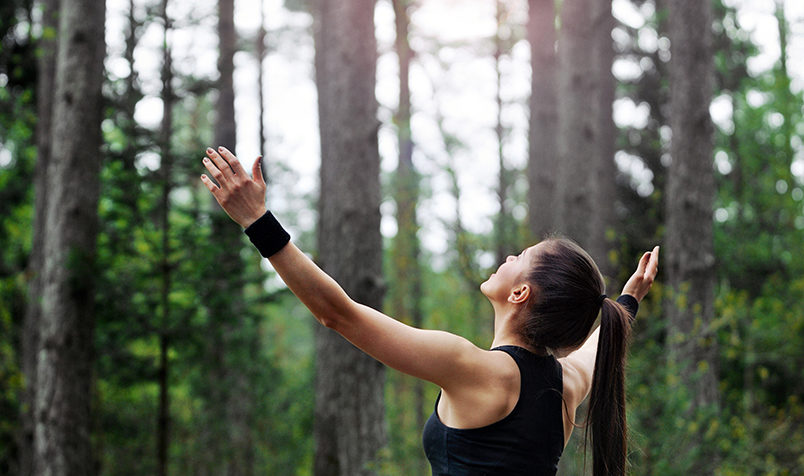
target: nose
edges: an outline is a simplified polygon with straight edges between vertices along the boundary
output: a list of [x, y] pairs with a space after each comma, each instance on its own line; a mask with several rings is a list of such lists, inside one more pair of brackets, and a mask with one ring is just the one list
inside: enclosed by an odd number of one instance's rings
[[506, 258], [506, 262], [509, 262], [516, 259], [516, 257], [512, 255], [510, 255]]

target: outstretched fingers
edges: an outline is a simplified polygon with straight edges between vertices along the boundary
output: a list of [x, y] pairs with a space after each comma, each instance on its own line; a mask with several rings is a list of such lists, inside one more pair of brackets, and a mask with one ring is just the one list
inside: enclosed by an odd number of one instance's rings
[[217, 186], [208, 176], [204, 174], [205, 175], [201, 175], [201, 182], [205, 185], [215, 198], [218, 198], [218, 195], [221, 191], [220, 187]]
[[623, 289], [623, 293], [631, 295], [639, 301], [641, 301], [650, 289], [655, 279], [658, 270], [659, 248], [657, 245], [652, 251], [644, 253], [639, 262], [637, 269], [631, 277], [626, 283]]
[[252, 176], [257, 183], [262, 186], [266, 185], [262, 172], [262, 166], [261, 168], [262, 160], [262, 155], [254, 161], [252, 168]]
[[648, 266], [648, 264], [651, 258], [651, 252], [645, 252], [640, 259], [638, 263], [638, 267], [635, 273], [639, 275], [644, 275]]
[[[226, 183], [234, 178], [234, 172], [226, 160], [217, 152], [211, 148], [206, 149], [207, 158], [204, 159], [204, 164], [212, 176], [218, 183], [221, 187], [225, 187]], [[218, 168], [218, 172], [217, 172], [210, 167]]]
[[242, 165], [235, 155], [223, 146], [218, 147], [218, 151], [220, 154], [226, 161], [235, 175], [239, 175], [242, 177], [246, 177], [246, 172]]
[[227, 180], [224, 170], [229, 171], [229, 167], [227, 165], [219, 166], [211, 156], [203, 158], [203, 164], [209, 173], [212, 178], [214, 178], [217, 183], [222, 188]]
[[656, 275], [658, 271], [659, 249], [658, 245], [654, 247], [654, 248], [650, 254], [650, 258], [646, 268], [645, 275], [650, 278], [651, 283]]

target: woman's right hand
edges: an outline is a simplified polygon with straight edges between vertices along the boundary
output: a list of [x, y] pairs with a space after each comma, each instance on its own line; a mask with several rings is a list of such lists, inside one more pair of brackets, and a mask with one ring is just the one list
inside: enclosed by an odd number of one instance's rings
[[643, 299], [650, 289], [655, 279], [658, 270], [659, 248], [657, 244], [651, 252], [646, 252], [639, 261], [637, 270], [629, 279], [623, 287], [622, 294], [627, 294], [633, 296], [639, 303]]

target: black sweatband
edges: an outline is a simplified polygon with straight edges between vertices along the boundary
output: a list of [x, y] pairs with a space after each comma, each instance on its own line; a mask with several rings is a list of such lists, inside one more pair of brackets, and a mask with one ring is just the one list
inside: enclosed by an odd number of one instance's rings
[[629, 314], [629, 321], [632, 325], [637, 315], [639, 305], [638, 301], [632, 296], [627, 294], [623, 294], [618, 297], [616, 301], [625, 307]]
[[290, 240], [290, 236], [269, 210], [266, 213], [244, 230], [245, 233], [263, 257], [268, 258], [283, 248]]

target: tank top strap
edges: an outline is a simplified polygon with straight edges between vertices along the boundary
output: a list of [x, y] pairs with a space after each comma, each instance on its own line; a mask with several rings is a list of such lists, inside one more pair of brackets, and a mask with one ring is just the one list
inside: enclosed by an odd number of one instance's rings
[[561, 395], [563, 388], [562, 372], [561, 365], [553, 355], [538, 355], [522, 347], [511, 345], [505, 345], [490, 349], [502, 351], [510, 355], [517, 364], [521, 375], [520, 396], [539, 397], [545, 390], [556, 391]]

